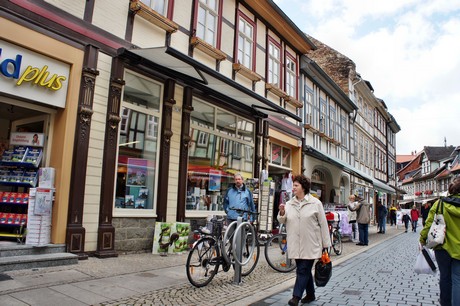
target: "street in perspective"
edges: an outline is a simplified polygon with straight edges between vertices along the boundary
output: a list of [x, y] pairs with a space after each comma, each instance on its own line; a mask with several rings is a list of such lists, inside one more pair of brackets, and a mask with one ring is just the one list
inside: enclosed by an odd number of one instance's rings
[[[268, 266], [261, 251], [260, 260], [255, 270], [238, 284], [234, 282], [233, 268], [227, 272], [219, 271], [218, 275], [205, 287], [197, 288], [189, 283], [186, 276], [185, 265], [187, 254], [164, 256], [150, 254], [131, 254], [102, 260], [92, 257], [76, 265], [4, 272], [0, 282], [0, 305], [229, 305], [233, 306], [242, 305], [286, 305], [292, 294], [295, 277], [295, 272], [279, 273]], [[370, 226], [369, 246], [359, 246], [345, 238], [342, 255], [331, 254], [333, 265], [333, 275], [326, 287], [316, 289], [317, 300], [309, 305], [438, 305], [439, 292], [438, 276], [416, 275], [413, 268], [418, 251], [418, 241], [419, 233], [405, 233], [401, 227], [389, 226], [385, 234], [378, 234], [375, 226]]]

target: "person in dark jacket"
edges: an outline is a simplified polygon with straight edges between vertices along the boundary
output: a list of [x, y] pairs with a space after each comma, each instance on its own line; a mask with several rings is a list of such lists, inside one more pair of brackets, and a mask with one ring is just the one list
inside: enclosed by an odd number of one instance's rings
[[408, 227], [409, 223], [411, 220], [411, 219], [408, 214], [404, 211], [403, 213], [402, 220], [403, 224], [404, 223], [405, 227], [405, 231], [407, 234], [408, 230]]
[[380, 233], [384, 234], [386, 230], [386, 220], [388, 212], [388, 211], [385, 205], [383, 205], [379, 200], [377, 209], [378, 219], [378, 223], [379, 229], [378, 233]]
[[430, 210], [431, 206], [429, 202], [424, 202], [421, 208], [422, 225], [425, 226], [425, 223], [428, 216], [428, 214]]

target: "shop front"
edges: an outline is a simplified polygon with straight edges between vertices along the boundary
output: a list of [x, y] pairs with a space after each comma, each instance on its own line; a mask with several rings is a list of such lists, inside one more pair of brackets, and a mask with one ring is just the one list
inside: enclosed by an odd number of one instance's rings
[[[70, 102], [77, 100], [83, 59], [83, 52], [59, 41], [0, 17], [2, 25], [0, 29], [0, 101], [0, 187], [1, 197], [0, 239], [10, 239], [19, 233], [27, 244], [40, 245], [49, 243], [64, 244], [67, 222], [68, 202], [76, 118], [76, 105]], [[51, 203], [52, 197], [43, 198], [45, 206], [32, 206], [32, 193], [36, 187], [47, 188], [55, 197]], [[35, 230], [38, 219], [45, 238], [38, 239]], [[24, 221], [10, 223], [8, 220], [12, 215]], [[47, 218], [35, 219], [34, 211]], [[37, 190], [37, 202], [40, 198], [42, 190]], [[50, 180], [45, 182], [45, 172]], [[7, 222], [2, 223], [3, 216]], [[12, 203], [13, 194], [16, 198]]]
[[223, 198], [227, 190], [234, 181], [234, 175], [239, 172], [247, 182], [251, 181], [254, 177], [255, 153], [255, 123], [253, 119], [243, 117], [235, 112], [222, 108], [194, 97], [190, 123], [190, 141], [188, 153], [186, 206], [186, 218], [205, 217], [210, 214], [220, 215], [225, 214], [223, 207]]

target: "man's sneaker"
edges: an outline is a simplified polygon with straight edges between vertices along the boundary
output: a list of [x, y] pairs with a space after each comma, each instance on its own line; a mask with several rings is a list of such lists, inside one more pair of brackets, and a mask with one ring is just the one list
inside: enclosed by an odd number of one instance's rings
[[309, 303], [316, 300], [316, 299], [315, 295], [311, 295], [307, 294], [304, 298], [301, 299], [301, 302], [305, 304], [305, 303]]

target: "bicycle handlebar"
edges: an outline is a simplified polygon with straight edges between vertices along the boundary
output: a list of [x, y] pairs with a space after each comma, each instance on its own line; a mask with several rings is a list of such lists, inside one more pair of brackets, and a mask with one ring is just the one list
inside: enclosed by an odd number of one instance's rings
[[236, 208], [229, 208], [229, 210], [232, 210], [237, 212], [241, 216], [245, 213], [251, 214], [252, 215], [256, 215], [256, 216], [260, 214], [259, 212], [253, 212], [249, 210], [242, 209]]

